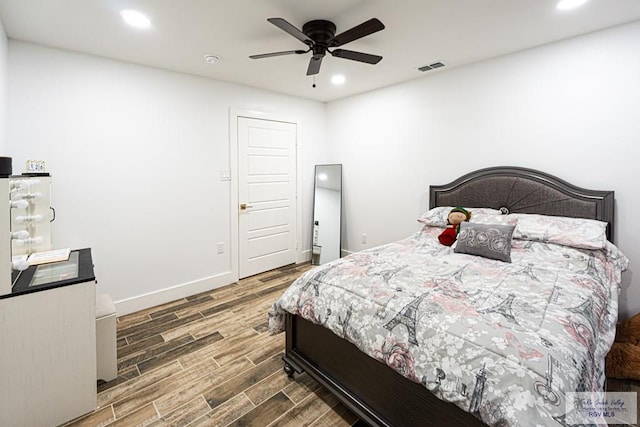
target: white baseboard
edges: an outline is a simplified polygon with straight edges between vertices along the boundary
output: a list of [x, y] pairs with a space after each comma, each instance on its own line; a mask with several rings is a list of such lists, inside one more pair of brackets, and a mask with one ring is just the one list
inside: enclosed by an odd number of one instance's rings
[[226, 272], [217, 275], [181, 284], [171, 287], [117, 301], [113, 301], [116, 307], [117, 316], [128, 314], [141, 310], [183, 298], [199, 293], [218, 288], [233, 283], [231, 272]]
[[341, 249], [341, 256], [344, 257], [353, 253], [355, 252], [344, 249]]

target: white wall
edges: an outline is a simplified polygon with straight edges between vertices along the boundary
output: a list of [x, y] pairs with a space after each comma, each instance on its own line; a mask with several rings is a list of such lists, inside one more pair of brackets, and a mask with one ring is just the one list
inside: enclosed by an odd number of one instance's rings
[[7, 113], [7, 70], [8, 42], [5, 30], [0, 19], [0, 156], [9, 156], [6, 149], [6, 143], [7, 131], [6, 127]]
[[[52, 202], [58, 216], [54, 224], [54, 247], [92, 247], [99, 291], [109, 293], [117, 303], [120, 314], [208, 289], [231, 282], [230, 223], [236, 208], [230, 206], [230, 182], [220, 180], [220, 169], [230, 169], [230, 109], [255, 110], [299, 121], [298, 166], [298, 183], [302, 188], [299, 218], [303, 223], [299, 257], [304, 257], [302, 249], [310, 248], [311, 214], [314, 164], [324, 159], [325, 104], [216, 81], [28, 44], [11, 40], [9, 44], [9, 151], [14, 158], [14, 173], [22, 173], [26, 159], [43, 159], [53, 177]], [[216, 242], [225, 242], [226, 253], [216, 254]]]
[[[640, 174], [636, 165], [640, 127], [640, 56], [636, 54], [640, 39], [640, 22], [463, 67], [434, 72], [411, 82], [325, 105], [250, 88], [16, 42], [9, 41], [9, 119], [6, 155], [14, 156], [14, 171], [20, 173], [26, 159], [43, 159], [54, 176], [53, 201], [59, 217], [54, 224], [55, 246], [93, 247], [99, 290], [109, 292], [118, 302], [146, 295], [138, 301], [157, 302], [154, 292], [164, 297], [222, 284], [229, 278], [230, 256], [215, 254], [215, 242], [224, 241], [229, 248], [229, 183], [219, 181], [219, 169], [229, 168], [229, 108], [258, 110], [298, 118], [303, 125], [299, 148], [299, 182], [303, 187], [302, 248], [309, 247], [314, 163], [343, 163], [345, 249], [353, 251], [405, 237], [418, 228], [416, 217], [428, 207], [428, 185], [445, 183], [469, 171], [493, 165], [516, 165], [544, 170], [582, 187], [616, 190], [617, 244], [632, 261], [624, 279], [620, 313], [624, 316], [640, 311], [640, 286], [634, 286], [634, 269], [640, 257], [639, 227], [634, 214], [640, 210], [636, 187]], [[368, 234], [368, 245], [360, 244], [361, 233]], [[0, 77], [3, 67], [0, 33]]]
[[[640, 222], [635, 217], [640, 210], [638, 160], [640, 152], [640, 21], [630, 24], [467, 66], [434, 72], [414, 81], [327, 104], [327, 135], [330, 146], [329, 161], [343, 164], [346, 248], [355, 251], [405, 237], [419, 228], [416, 219], [428, 206], [428, 185], [446, 183], [467, 172], [488, 166], [507, 165], [528, 167], [546, 171], [581, 187], [616, 191], [616, 243], [630, 259], [630, 267], [623, 280], [620, 309], [623, 318], [640, 311], [640, 284], [634, 274], [640, 262]], [[368, 234], [368, 245], [360, 244], [360, 235]]]

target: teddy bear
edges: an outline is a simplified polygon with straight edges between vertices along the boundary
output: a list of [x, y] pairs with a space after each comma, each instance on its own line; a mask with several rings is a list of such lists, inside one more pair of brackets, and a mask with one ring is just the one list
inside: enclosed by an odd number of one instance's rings
[[640, 313], [639, 313], [626, 320], [619, 322], [617, 326], [615, 341], [610, 351], [606, 356], [605, 371], [607, 377], [623, 379], [629, 379], [640, 380]]
[[472, 213], [461, 207], [454, 207], [449, 213], [447, 217], [447, 226], [443, 232], [438, 236], [440, 243], [447, 246], [451, 246], [456, 240], [460, 227], [460, 223], [465, 221], [469, 221]]

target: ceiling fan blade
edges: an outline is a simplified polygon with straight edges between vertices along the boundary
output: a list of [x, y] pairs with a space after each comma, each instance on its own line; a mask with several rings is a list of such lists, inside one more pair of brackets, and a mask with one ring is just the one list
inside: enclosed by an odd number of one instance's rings
[[318, 74], [319, 72], [323, 57], [324, 56], [317, 56], [315, 55], [311, 57], [306, 75], [308, 76]]
[[365, 22], [350, 29], [335, 36], [329, 42], [329, 47], [337, 47], [384, 29], [385, 27], [383, 23], [376, 18], [373, 18]]
[[313, 40], [311, 39], [300, 30], [284, 19], [282, 18], [270, 18], [266, 20], [271, 23], [304, 43], [310, 46], [313, 44]]
[[382, 60], [382, 56], [375, 55], [359, 52], [349, 50], [339, 49], [334, 50], [329, 53], [335, 57], [357, 61], [372, 64], [376, 64]]
[[292, 54], [303, 54], [308, 52], [309, 51], [301, 50], [291, 50], [289, 51], [285, 51], [269, 53], [253, 55], [249, 56], [249, 58], [254, 59], [259, 59], [271, 57], [287, 55]]

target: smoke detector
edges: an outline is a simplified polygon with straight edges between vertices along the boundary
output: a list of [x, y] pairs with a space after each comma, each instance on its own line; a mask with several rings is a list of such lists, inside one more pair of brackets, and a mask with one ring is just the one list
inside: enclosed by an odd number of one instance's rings
[[211, 54], [205, 54], [204, 57], [206, 63], [211, 64], [215, 64], [219, 62], [220, 62], [221, 58], [220, 56]]

